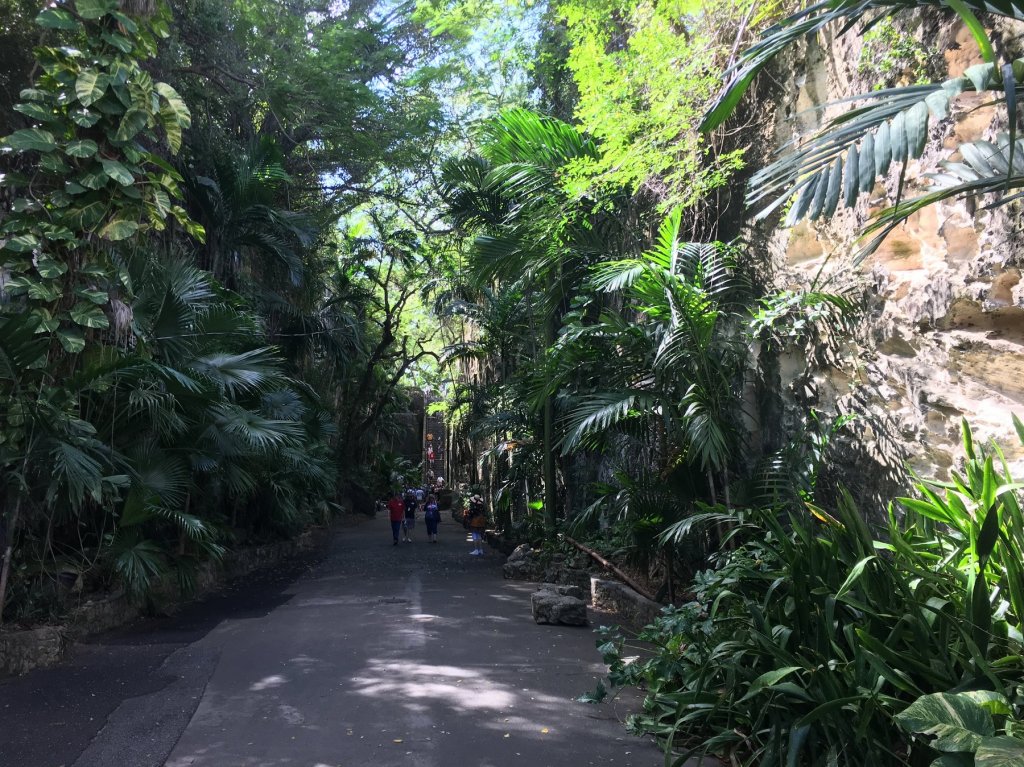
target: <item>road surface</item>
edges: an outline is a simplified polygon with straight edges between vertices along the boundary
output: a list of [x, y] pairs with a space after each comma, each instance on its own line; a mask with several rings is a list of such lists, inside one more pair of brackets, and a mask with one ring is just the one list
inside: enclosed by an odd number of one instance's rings
[[593, 688], [603, 670], [590, 629], [534, 625], [530, 616], [530, 585], [502, 580], [499, 554], [471, 557], [461, 529], [448, 519], [442, 524], [439, 544], [427, 543], [421, 525], [413, 543], [392, 547], [387, 520], [382, 518], [338, 529], [326, 551], [251, 579], [167, 619], [149, 621], [78, 647], [64, 665], [0, 683], [0, 767], [415, 767], [583, 767], [590, 765], [653, 767], [664, 763], [662, 753], [651, 742], [628, 735], [620, 723], [633, 699], [599, 706], [576, 703], [574, 697]]

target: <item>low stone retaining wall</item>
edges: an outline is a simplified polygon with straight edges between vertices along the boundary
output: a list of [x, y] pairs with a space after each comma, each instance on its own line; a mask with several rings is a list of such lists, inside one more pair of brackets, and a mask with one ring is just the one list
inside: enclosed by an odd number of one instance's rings
[[603, 580], [592, 576], [591, 581], [591, 603], [596, 608], [617, 613], [635, 628], [639, 628], [653, 622], [660, 613], [662, 606], [638, 593], [628, 586], [617, 581]]
[[[57, 664], [75, 640], [123, 626], [140, 617], [141, 611], [124, 592], [115, 592], [104, 597], [88, 601], [70, 611], [64, 624], [19, 631], [0, 631], [0, 677], [23, 674], [35, 668], [44, 668]], [[326, 528], [316, 528], [305, 533], [293, 540], [244, 548], [228, 553], [221, 564], [206, 563], [196, 575], [195, 599], [218, 589], [227, 581], [277, 563], [289, 557], [321, 546], [329, 539], [330, 531]], [[177, 587], [170, 581], [155, 588], [157, 600], [173, 604], [178, 601]]]

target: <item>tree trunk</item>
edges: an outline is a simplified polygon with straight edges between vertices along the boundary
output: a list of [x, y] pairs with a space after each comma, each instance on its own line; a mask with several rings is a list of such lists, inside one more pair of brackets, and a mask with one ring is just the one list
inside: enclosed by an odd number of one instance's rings
[[0, 626], [3, 626], [3, 616], [9, 579], [10, 570], [13, 553], [13, 546], [19, 520], [22, 500], [20, 493], [15, 502], [14, 508], [7, 527], [6, 543], [2, 565], [0, 569]]
[[[557, 499], [556, 476], [556, 464], [554, 452], [554, 394], [550, 393], [545, 397], [543, 409], [543, 439], [542, 443], [544, 488], [544, 517], [545, 537], [553, 542], [556, 532], [556, 513]], [[552, 310], [546, 319], [545, 326], [545, 349], [553, 347], [556, 340], [556, 312]], [[549, 294], [552, 289], [553, 277], [549, 276], [548, 281]]]

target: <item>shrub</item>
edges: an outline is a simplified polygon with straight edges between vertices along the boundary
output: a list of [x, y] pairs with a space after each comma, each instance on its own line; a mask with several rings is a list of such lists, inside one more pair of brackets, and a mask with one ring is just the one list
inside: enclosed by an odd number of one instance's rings
[[964, 496], [985, 535], [960, 535], [912, 511], [901, 521], [891, 507], [887, 531], [877, 536], [869, 528], [848, 494], [841, 494], [835, 516], [809, 503], [802, 509], [715, 510], [692, 521], [731, 525], [734, 548], [720, 554], [717, 568], [701, 573], [694, 581], [695, 603], [670, 609], [635, 638], [646, 644], [640, 657], [629, 662], [627, 640], [620, 631], [604, 629], [600, 642], [613, 686], [634, 685], [646, 690], [644, 710], [629, 722], [634, 731], [653, 734], [662, 741], [672, 764], [682, 764], [689, 756], [713, 754], [744, 765], [922, 765], [930, 749], [906, 736], [894, 718], [924, 694], [949, 691], [991, 690], [1013, 700], [1024, 673], [1017, 615], [1000, 588], [1005, 575], [987, 572], [996, 543], [1011, 552], [1005, 534], [993, 535], [999, 515], [1017, 507], [1012, 480], [993, 471], [991, 458], [978, 456], [980, 476], [972, 470], [949, 491]]

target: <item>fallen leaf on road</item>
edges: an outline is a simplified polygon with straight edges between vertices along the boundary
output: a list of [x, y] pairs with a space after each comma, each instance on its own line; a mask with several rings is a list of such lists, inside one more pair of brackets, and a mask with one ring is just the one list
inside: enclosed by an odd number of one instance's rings
[[545, 734], [549, 733], [549, 728], [546, 727], [541, 729], [541, 733]]
[[401, 743], [404, 741], [401, 739], [394, 739], [393, 742], [397, 744], [397, 743]]

